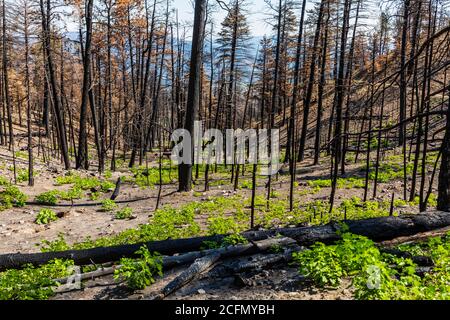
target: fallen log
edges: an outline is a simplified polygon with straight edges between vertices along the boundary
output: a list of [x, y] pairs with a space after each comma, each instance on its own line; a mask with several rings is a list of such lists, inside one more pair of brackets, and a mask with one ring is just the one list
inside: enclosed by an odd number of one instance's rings
[[163, 299], [190, 282], [195, 279], [198, 275], [207, 270], [221, 259], [221, 254], [214, 254], [197, 259], [190, 267], [183, 272], [177, 277], [163, 288], [160, 294], [155, 297], [155, 300]]
[[[226, 235], [221, 236], [210, 236], [185, 239], [158, 241], [141, 244], [126, 245], [110, 247], [103, 247], [84, 250], [72, 250], [60, 252], [52, 252], [28, 254], [17, 253], [0, 255], [0, 271], [7, 269], [20, 268], [25, 264], [42, 265], [54, 259], [72, 259], [76, 265], [99, 264], [119, 260], [124, 257], [135, 257], [135, 253], [143, 245], [147, 246], [149, 251], [158, 252], [163, 255], [170, 255], [200, 250], [205, 241], [221, 242]], [[407, 236], [450, 226], [450, 213], [436, 211], [413, 215], [404, 215], [397, 217], [384, 217], [345, 222], [348, 227], [348, 232], [364, 236], [375, 241], [391, 240], [398, 237]], [[332, 243], [340, 239], [341, 225], [336, 222], [321, 226], [252, 231], [246, 232], [241, 235], [250, 241], [258, 241], [274, 237], [278, 235], [294, 239], [299, 245], [308, 246], [317, 242]]]
[[[192, 252], [177, 256], [165, 256], [162, 261], [163, 269], [166, 270], [171, 268], [188, 264], [205, 257], [218, 255], [223, 258], [230, 258], [240, 256], [250, 255], [259, 252], [264, 252], [275, 246], [288, 246], [296, 244], [294, 240], [287, 238], [274, 238], [258, 242], [226, 247], [195, 252]], [[78, 281], [90, 280], [112, 274], [123, 266], [120, 265], [109, 267], [103, 267], [91, 272], [75, 275]], [[74, 275], [68, 277], [54, 280], [56, 282], [62, 285], [66, 284], [74, 279]], [[56, 290], [57, 293], [78, 290], [79, 288], [75, 287], [67, 289], [65, 285]]]
[[415, 234], [411, 236], [399, 237], [392, 240], [384, 241], [378, 244], [381, 247], [392, 247], [397, 246], [403, 244], [414, 244], [426, 241], [431, 238], [434, 237], [441, 237], [445, 235], [450, 233], [450, 225], [449, 227], [445, 227], [443, 228], [421, 233]]

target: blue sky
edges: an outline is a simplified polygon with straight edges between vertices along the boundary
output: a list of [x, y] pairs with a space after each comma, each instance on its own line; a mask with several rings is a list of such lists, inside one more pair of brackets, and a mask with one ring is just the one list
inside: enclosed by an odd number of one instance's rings
[[[256, 37], [260, 37], [266, 34], [271, 34], [271, 26], [266, 23], [266, 20], [270, 13], [273, 13], [265, 2], [265, 0], [247, 0], [246, 3], [248, 21], [250, 25], [252, 36]], [[172, 0], [173, 7], [178, 8], [178, 12], [180, 21], [189, 24], [193, 22], [194, 13], [192, 4], [193, 0]], [[377, 24], [379, 11], [378, 5], [370, 3], [366, 4], [365, 13], [360, 18], [359, 25], [364, 24], [366, 30], [370, 29]], [[219, 10], [213, 14], [216, 32], [220, 29], [220, 24], [226, 16], [226, 11], [217, 6]], [[311, 9], [318, 0], [307, 0], [306, 10]], [[297, 5], [295, 12], [296, 16], [299, 17], [301, 10], [301, 5]], [[270, 0], [270, 2], [276, 6], [279, 0]], [[229, 0], [222, 0], [228, 4]], [[208, 0], [211, 1], [216, 2], [216, 0]]]
[[[248, 0], [246, 5], [247, 11], [247, 16], [251, 31], [253, 36], [258, 37], [271, 33], [271, 28], [265, 21], [265, 20], [270, 12], [267, 5], [264, 0]], [[174, 7], [178, 8], [180, 22], [192, 23], [194, 14], [191, 0], [174, 0], [173, 3]], [[218, 11], [213, 14], [214, 22], [218, 27], [226, 15], [226, 11], [218, 7]], [[308, 0], [307, 8], [312, 7], [314, 2], [310, 0]], [[299, 15], [301, 9], [297, 9], [296, 15]], [[272, 4], [278, 1], [272, 0]], [[216, 0], [208, 0], [212, 2]], [[228, 3], [228, 0], [223, 1]]]

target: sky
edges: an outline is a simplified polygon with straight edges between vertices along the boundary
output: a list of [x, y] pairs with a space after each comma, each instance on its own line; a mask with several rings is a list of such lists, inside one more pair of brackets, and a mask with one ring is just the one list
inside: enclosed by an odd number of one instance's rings
[[[246, 13], [250, 27], [251, 33], [253, 37], [260, 37], [271, 34], [271, 26], [265, 21], [273, 11], [271, 11], [265, 1], [266, 0], [246, 0], [247, 15]], [[192, 5], [193, 0], [172, 0], [173, 7], [178, 8], [179, 21], [191, 25], [195, 14]], [[365, 7], [366, 17], [361, 16], [359, 24], [364, 23], [368, 29], [372, 27], [378, 23], [378, 18], [379, 10], [378, 5], [370, 3]], [[213, 13], [214, 24], [216, 25], [216, 32], [220, 29], [220, 24], [224, 19], [227, 13], [226, 11], [217, 6], [217, 12]], [[314, 4], [318, 2], [318, 0], [307, 0], [306, 9], [307, 11], [313, 8]], [[301, 5], [298, 5], [295, 11], [296, 16], [299, 17], [301, 12]], [[276, 6], [279, 0], [267, 0]], [[229, 2], [228, 0], [224, 0], [225, 4]], [[211, 1], [216, 2], [216, 0], [208, 0]]]
[[[260, 37], [266, 34], [271, 34], [271, 26], [266, 23], [265, 20], [269, 15], [270, 11], [264, 0], [248, 0], [246, 8], [247, 10], [247, 16], [252, 36], [256, 37]], [[178, 11], [180, 22], [192, 23], [194, 15], [193, 8], [190, 0], [174, 0], [173, 3], [174, 7], [178, 8]], [[214, 24], [218, 27], [228, 13], [217, 5], [218, 11], [213, 14]], [[307, 9], [313, 6], [314, 1], [308, 0]], [[297, 14], [300, 15], [300, 9], [297, 9]], [[278, 1], [272, 0], [272, 4]], [[223, 1], [227, 3], [229, 1]], [[216, 0], [209, 0], [214, 1]]]

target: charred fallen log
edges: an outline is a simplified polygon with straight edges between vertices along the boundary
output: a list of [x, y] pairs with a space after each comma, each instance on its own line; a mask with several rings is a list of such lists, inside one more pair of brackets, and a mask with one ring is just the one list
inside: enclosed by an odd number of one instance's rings
[[[188, 239], [170, 240], [151, 242], [144, 244], [124, 245], [120, 246], [96, 248], [85, 250], [73, 250], [61, 252], [52, 252], [28, 254], [8, 254], [0, 255], [0, 270], [19, 268], [26, 264], [41, 265], [55, 259], [72, 259], [76, 265], [83, 265], [95, 263], [100, 264], [113, 261], [117, 261], [124, 257], [134, 257], [136, 252], [142, 245], [146, 245], [149, 251], [158, 252], [164, 255], [170, 255], [200, 250], [205, 241], [212, 241], [221, 242], [225, 236], [209, 236]], [[450, 213], [436, 211], [414, 215], [405, 215], [397, 217], [384, 217], [354, 221], [345, 221], [349, 232], [367, 237], [375, 241], [383, 241], [433, 230], [450, 226]], [[341, 225], [336, 222], [321, 226], [277, 229], [270, 230], [250, 231], [242, 234], [248, 241], [259, 241], [280, 235], [296, 240], [299, 245], [307, 246], [317, 242], [332, 243], [340, 239]]]

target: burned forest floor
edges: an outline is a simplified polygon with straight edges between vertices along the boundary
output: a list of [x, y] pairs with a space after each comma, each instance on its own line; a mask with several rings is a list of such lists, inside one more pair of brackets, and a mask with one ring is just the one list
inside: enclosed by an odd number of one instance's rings
[[[107, 171], [99, 175], [94, 164], [91, 171], [66, 171], [56, 163], [44, 163], [38, 155], [35, 161], [35, 187], [26, 186], [28, 174], [26, 152], [16, 151], [16, 184], [14, 184], [14, 171], [11, 152], [4, 148], [0, 150], [0, 182], [3, 194], [9, 185], [16, 185], [19, 192], [26, 196], [23, 206], [4, 205], [0, 214], [0, 254], [80, 249], [218, 234], [236, 234], [250, 229], [250, 211], [252, 180], [252, 166], [242, 167], [236, 192], [231, 181], [231, 166], [211, 167], [209, 191], [205, 191], [205, 167], [199, 167], [193, 192], [177, 193], [177, 170], [166, 157], [162, 161], [162, 183], [160, 187], [159, 163], [158, 152], [149, 155], [148, 162], [134, 169], [127, 168], [127, 162], [119, 159], [116, 172]], [[293, 226], [309, 226], [326, 224], [332, 221], [352, 220], [388, 216], [393, 205], [395, 215], [418, 213], [418, 198], [408, 201], [403, 201], [402, 166], [403, 156], [394, 149], [383, 154], [378, 180], [377, 195], [373, 197], [373, 185], [374, 168], [370, 168], [369, 181], [369, 201], [363, 202], [366, 166], [363, 154], [355, 162], [355, 154], [348, 154], [346, 173], [339, 178], [335, 209], [329, 214], [329, 199], [331, 188], [329, 160], [325, 153], [319, 166], [307, 161], [298, 165], [294, 194], [294, 210], [289, 212], [289, 191], [290, 179], [288, 167], [284, 166], [272, 182], [272, 192], [267, 194], [267, 177], [257, 174], [255, 229], [263, 229]], [[236, 274], [223, 275], [220, 271], [223, 265], [254, 259], [253, 256], [226, 259], [210, 268], [189, 284], [176, 291], [165, 299], [231, 299], [240, 300], [263, 299], [331, 299], [354, 299], [352, 281], [346, 277], [336, 288], [322, 289], [298, 272], [298, 267], [292, 263], [279, 262], [261, 269], [256, 269]], [[155, 277], [155, 283], [144, 290], [131, 291], [111, 275], [85, 281], [81, 290], [53, 295], [52, 299], [148, 299], [186, 269], [179, 267], [168, 271], [161, 277]], [[121, 179], [120, 192], [115, 201], [108, 200], [116, 188], [117, 179]], [[430, 153], [427, 163], [430, 175], [437, 155]], [[436, 205], [436, 190], [434, 185], [429, 201], [430, 208]]]

